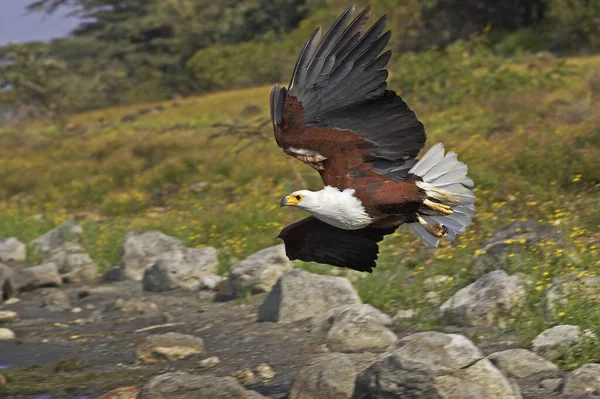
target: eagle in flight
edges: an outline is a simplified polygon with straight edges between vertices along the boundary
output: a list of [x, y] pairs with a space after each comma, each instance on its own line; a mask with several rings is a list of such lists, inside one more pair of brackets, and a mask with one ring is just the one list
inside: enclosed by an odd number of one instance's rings
[[270, 94], [270, 111], [276, 142], [286, 153], [312, 167], [320, 173], [325, 188], [318, 191], [298, 190], [283, 198], [280, 205], [294, 207], [310, 212], [310, 216], [283, 229], [278, 237], [284, 240], [287, 256], [292, 260], [310, 261], [369, 272], [377, 265], [378, 245], [385, 235], [392, 233], [404, 223], [429, 247], [436, 247], [441, 238], [450, 239], [465, 232], [475, 211], [475, 196], [469, 188], [474, 183], [467, 175], [467, 166], [452, 152], [445, 153], [443, 144], [436, 144], [419, 160], [415, 159], [427, 140], [424, 126], [401, 98], [387, 87], [388, 72], [385, 68], [391, 58], [391, 51], [382, 52], [390, 40], [390, 31], [384, 32], [387, 17], [381, 18], [362, 35], [361, 30], [372, 13], [368, 7], [353, 19], [354, 7], [350, 7], [341, 14], [321, 40], [321, 27], [315, 30], [305, 43], [296, 62], [288, 89], [275, 85]]

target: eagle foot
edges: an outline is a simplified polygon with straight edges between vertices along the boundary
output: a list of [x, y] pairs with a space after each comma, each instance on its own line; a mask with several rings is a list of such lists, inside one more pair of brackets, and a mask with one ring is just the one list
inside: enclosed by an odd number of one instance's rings
[[454, 213], [450, 206], [440, 203], [432, 201], [428, 199], [427, 199], [422, 203], [426, 206], [431, 209], [435, 211], [439, 214], [444, 216], [449, 215]]
[[426, 231], [435, 237], [439, 239], [445, 238], [448, 234], [448, 230], [447, 227], [440, 223], [436, 223], [432, 224], [427, 223], [421, 216], [417, 215], [418, 222], [424, 227]]

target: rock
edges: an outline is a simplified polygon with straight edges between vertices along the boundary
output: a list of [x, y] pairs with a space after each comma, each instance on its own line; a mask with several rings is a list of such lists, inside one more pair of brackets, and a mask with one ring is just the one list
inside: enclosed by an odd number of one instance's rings
[[0, 341], [12, 340], [16, 337], [14, 332], [11, 330], [7, 328], [0, 328]]
[[80, 307], [75, 307], [71, 309], [71, 313], [79, 313], [83, 311], [84, 310]]
[[116, 282], [125, 281], [126, 277], [124, 273], [124, 269], [118, 266], [112, 268], [105, 273], [104, 277], [104, 281], [109, 283]]
[[121, 266], [124, 270], [124, 274], [128, 278], [136, 280], [141, 280], [145, 269], [155, 263], [160, 255], [181, 246], [180, 240], [166, 235], [158, 231], [140, 231], [136, 232], [129, 232], [122, 247]]
[[232, 372], [232, 377], [234, 378], [240, 383], [244, 385], [248, 385], [254, 383], [256, 380], [256, 376], [253, 371], [249, 368], [245, 368], [240, 370], [233, 373]]
[[125, 313], [134, 313], [146, 315], [155, 315], [159, 313], [159, 308], [155, 303], [133, 299], [130, 299], [126, 301], [120, 298], [113, 302], [115, 303], [106, 310], [119, 310]]
[[0, 323], [4, 323], [17, 321], [19, 320], [19, 316], [17, 312], [11, 311], [0, 311]]
[[386, 352], [378, 357], [377, 361], [360, 373], [356, 380], [354, 399], [379, 398], [444, 398], [469, 399], [492, 398], [513, 399], [522, 397], [515, 386], [485, 358], [476, 346], [462, 335], [433, 332], [424, 332], [411, 335], [399, 341]]
[[11, 298], [10, 298], [3, 303], [6, 305], [12, 305], [20, 302], [20, 299], [18, 298], [13, 297]]
[[70, 242], [79, 242], [80, 238], [83, 233], [83, 230], [77, 222], [73, 221], [69, 221], [58, 226], [47, 233], [31, 241], [30, 246], [34, 253], [38, 256], [45, 258], [49, 256], [51, 252]]
[[204, 352], [204, 342], [201, 338], [188, 335], [171, 332], [159, 335], [151, 335], [143, 339], [136, 347], [136, 357], [138, 363], [147, 364], [160, 363], [169, 361], [178, 360], [188, 357], [195, 354], [199, 354]]
[[71, 302], [68, 296], [62, 291], [56, 290], [44, 293], [42, 304], [43, 307], [52, 312], [59, 312], [64, 311], [71, 308]]
[[548, 242], [552, 242], [560, 246], [563, 242], [563, 238], [560, 230], [554, 227], [550, 226], [541, 225], [533, 221], [517, 221], [501, 228], [492, 234], [492, 236], [483, 243], [480, 249], [473, 258], [473, 268], [480, 271], [480, 272], [502, 268], [507, 262], [511, 253], [519, 252], [523, 246], [533, 246], [543, 241]]
[[0, 302], [6, 299], [10, 299], [17, 294], [17, 289], [14, 283], [14, 271], [10, 268], [4, 264], [0, 263]]
[[193, 375], [183, 372], [176, 372], [156, 376], [151, 379], [144, 385], [139, 394], [138, 399], [241, 399], [269, 399], [253, 391], [246, 391], [234, 378], [228, 377], [218, 377], [211, 375]]
[[426, 293], [424, 297], [427, 303], [431, 304], [435, 306], [439, 306], [441, 302], [440, 296], [438, 292], [432, 291], [430, 291]]
[[6, 378], [2, 375], [0, 373], [0, 389], [3, 388], [7, 386], [7, 382]]
[[25, 262], [26, 258], [26, 249], [25, 244], [21, 242], [17, 239], [13, 237], [9, 238], [0, 238], [0, 262]]
[[532, 342], [532, 351], [545, 358], [551, 360], [555, 359], [559, 354], [560, 348], [576, 345], [581, 339], [582, 331], [579, 326], [569, 325], [559, 325], [541, 332]]
[[330, 354], [319, 362], [301, 370], [294, 375], [292, 384], [288, 399], [347, 399], [351, 398], [354, 392], [355, 380], [358, 374], [354, 364], [342, 354]]
[[540, 382], [540, 388], [541, 388], [548, 392], [554, 392], [558, 390], [562, 382], [562, 379], [558, 378], [556, 379], [546, 379]]
[[136, 387], [123, 387], [115, 389], [97, 398], [98, 399], [136, 399], [140, 391], [140, 389]]
[[284, 245], [278, 245], [261, 250], [246, 259], [232, 266], [229, 271], [229, 282], [231, 286], [232, 295], [236, 297], [242, 297], [248, 294], [255, 294], [269, 292], [284, 272], [292, 269], [292, 262], [287, 258]]
[[497, 270], [487, 274], [475, 282], [460, 290], [445, 302], [440, 309], [440, 319], [445, 324], [464, 326], [482, 326], [489, 327], [497, 325], [502, 318], [508, 315], [511, 309], [520, 303], [525, 296], [525, 287], [518, 276], [509, 276], [502, 270]]
[[397, 311], [397, 312], [392, 319], [392, 323], [397, 323], [402, 321], [411, 319], [415, 317], [416, 313], [413, 309], [402, 309]]
[[534, 353], [524, 349], [510, 349], [503, 351], [494, 353], [488, 356], [489, 360], [506, 375], [510, 377], [521, 378], [525, 378], [543, 372], [555, 372], [559, 370], [558, 366], [539, 356]]
[[392, 318], [370, 305], [366, 304], [355, 304], [333, 308], [323, 315], [319, 315], [314, 318], [312, 324], [312, 331], [325, 339], [328, 346], [331, 350], [336, 352], [387, 348], [397, 340], [397, 336], [385, 326], [392, 324]]
[[58, 272], [56, 264], [52, 263], [46, 263], [38, 266], [26, 267], [15, 270], [14, 277], [14, 284], [17, 291], [20, 292], [30, 291], [37, 288], [48, 287], [54, 287], [62, 285], [62, 279]]
[[220, 358], [216, 356], [212, 356], [205, 359], [204, 359], [198, 363], [200, 368], [205, 369], [211, 368], [215, 367], [221, 363], [221, 362]]
[[179, 288], [188, 289], [198, 289], [201, 279], [208, 275], [216, 272], [218, 265], [217, 250], [212, 247], [206, 247], [197, 249], [183, 248], [177, 248], [163, 254], [159, 257], [153, 265], [145, 270], [142, 281], [144, 290], [154, 292], [158, 292], [167, 291]]
[[600, 394], [600, 364], [593, 363], [591, 364], [586, 364], [573, 371], [566, 377], [566, 381], [563, 390], [563, 394], [572, 394], [591, 393]]
[[97, 266], [83, 249], [80, 244], [72, 242], [67, 242], [62, 245], [52, 250], [45, 258], [46, 261], [56, 264], [64, 282], [69, 283], [78, 283], [97, 279], [98, 273]]
[[270, 365], [266, 363], [262, 363], [255, 368], [256, 376], [262, 381], [267, 381], [273, 379], [276, 375], [276, 373]]
[[223, 277], [213, 274], [209, 274], [202, 278], [200, 282], [199, 287], [200, 290], [211, 291], [215, 290], [218, 285], [223, 279]]
[[425, 290], [432, 291], [437, 290], [444, 287], [444, 285], [448, 284], [450, 280], [450, 277], [446, 275], [437, 275], [426, 278], [423, 282], [423, 286]]
[[270, 321], [287, 323], [309, 318], [322, 314], [335, 307], [350, 304], [361, 304], [360, 298], [349, 281], [345, 278], [312, 274], [300, 269], [296, 269], [283, 274], [263, 301], [259, 308], [258, 321]]

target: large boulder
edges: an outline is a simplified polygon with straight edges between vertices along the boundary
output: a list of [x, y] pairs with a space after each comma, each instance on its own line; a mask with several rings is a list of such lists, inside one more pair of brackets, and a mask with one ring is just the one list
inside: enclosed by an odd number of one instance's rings
[[478, 399], [482, 398], [513, 399], [522, 397], [515, 385], [510, 381], [486, 359], [475, 345], [464, 336], [437, 332], [424, 332], [411, 335], [399, 341], [357, 377], [354, 398], [358, 399], [377, 398], [428, 398]]
[[159, 363], [183, 359], [195, 354], [199, 354], [204, 352], [204, 341], [199, 337], [171, 332], [159, 335], [151, 335], [143, 339], [136, 347], [136, 356], [138, 363], [147, 364]]
[[600, 364], [592, 363], [594, 364], [586, 364], [573, 371], [567, 376], [563, 391], [564, 394], [600, 394]]
[[345, 355], [339, 354], [329, 354], [322, 359], [317, 363], [309, 366], [297, 372], [294, 376], [288, 399], [350, 399], [354, 392], [355, 380], [358, 374], [358, 371], [353, 362], [348, 359]]
[[83, 230], [77, 222], [73, 221], [69, 221], [60, 225], [41, 236], [31, 241], [30, 246], [36, 256], [42, 257], [44, 259], [48, 257], [53, 251], [61, 247], [67, 243], [79, 243], [83, 232]]
[[541, 357], [534, 353], [524, 349], [510, 349], [503, 351], [494, 353], [488, 356], [488, 359], [507, 376], [518, 378], [525, 378], [537, 374], [547, 372], [555, 372], [559, 370], [557, 365]]
[[482, 271], [492, 270], [502, 268], [507, 264], [510, 254], [520, 252], [524, 246], [535, 246], [543, 242], [553, 245], [539, 247], [542, 249], [545, 247], [555, 247], [557, 245], [562, 245], [564, 241], [560, 230], [555, 227], [551, 226], [542, 225], [530, 220], [525, 221], [516, 221], [497, 230], [483, 243], [479, 251], [474, 255], [473, 261], [473, 267], [478, 270]]
[[532, 351], [545, 358], [551, 360], [553, 360], [559, 356], [561, 349], [578, 344], [581, 340], [583, 333], [579, 326], [571, 325], [559, 325], [541, 332], [532, 342]]
[[193, 375], [183, 372], [175, 372], [156, 376], [150, 379], [142, 388], [137, 399], [250, 399], [269, 399], [253, 391], [248, 391], [232, 377], [218, 377], [211, 375]]
[[17, 239], [13, 237], [8, 238], [0, 238], [0, 262], [25, 262], [26, 258], [26, 249], [25, 244], [21, 242]]
[[287, 258], [284, 245], [278, 245], [261, 250], [231, 267], [228, 281], [232, 296], [237, 297], [241, 297], [250, 294], [255, 294], [269, 292], [284, 272], [292, 269], [292, 262]]
[[121, 266], [124, 270], [124, 274], [129, 278], [135, 280], [141, 280], [145, 269], [154, 264], [158, 257], [164, 253], [181, 246], [180, 240], [166, 235], [158, 231], [136, 231], [128, 233], [122, 248]]
[[62, 279], [59, 273], [56, 264], [52, 263], [46, 263], [41, 265], [29, 267], [24, 267], [14, 270], [14, 274], [11, 279], [17, 292], [21, 292], [30, 291], [38, 288], [47, 287], [54, 287], [62, 285]]
[[440, 319], [445, 324], [464, 326], [494, 326], [506, 316], [514, 306], [519, 305], [525, 296], [525, 287], [520, 277], [507, 275], [503, 270], [497, 270], [487, 274], [475, 282], [460, 290], [445, 302], [440, 309]]
[[171, 290], [179, 288], [188, 289], [198, 289], [203, 278], [208, 275], [213, 274], [217, 271], [218, 265], [217, 250], [212, 247], [207, 247], [198, 249], [184, 248], [176, 248], [159, 256], [155, 263], [144, 271], [143, 279], [142, 281], [144, 290], [149, 291], [158, 292]]
[[387, 348], [397, 340], [397, 336], [385, 326], [392, 324], [392, 318], [370, 305], [366, 304], [354, 304], [333, 308], [323, 315], [316, 316], [312, 322], [312, 331], [326, 340], [327, 345], [331, 350], [336, 352]]
[[66, 242], [61, 246], [54, 249], [45, 257], [46, 261], [56, 264], [64, 282], [71, 283], [76, 283], [93, 280], [98, 277], [98, 268], [89, 255], [78, 243], [70, 242]]
[[300, 269], [296, 269], [283, 274], [263, 301], [259, 308], [258, 321], [270, 321], [287, 323], [309, 318], [322, 314], [333, 308], [344, 305], [361, 303], [359, 296], [346, 278], [312, 274]]

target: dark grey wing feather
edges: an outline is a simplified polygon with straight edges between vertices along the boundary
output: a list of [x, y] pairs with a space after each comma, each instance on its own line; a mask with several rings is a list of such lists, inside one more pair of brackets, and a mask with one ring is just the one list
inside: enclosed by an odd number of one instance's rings
[[[315, 32], [309, 39], [302, 50], [295, 68], [288, 96], [296, 97], [301, 103], [304, 113], [303, 124], [308, 127], [332, 127], [352, 131], [371, 143], [371, 155], [364, 160], [373, 164], [373, 171], [395, 179], [405, 179], [407, 171], [414, 162], [409, 162], [416, 157], [425, 144], [426, 138], [424, 127], [407, 105], [396, 93], [387, 89], [388, 72], [386, 68], [391, 56], [390, 50], [381, 54], [389, 42], [390, 32], [385, 32], [386, 16], [380, 19], [362, 36], [360, 32], [371, 13], [369, 8], [362, 11], [353, 21], [348, 23], [355, 8], [349, 7], [336, 21], [318, 45], [318, 36]], [[274, 99], [285, 99], [285, 94]]]
[[290, 260], [300, 260], [308, 262], [315, 262], [354, 269], [360, 271], [371, 272], [376, 265], [379, 251], [378, 244], [386, 235], [394, 232], [396, 228], [383, 229], [367, 228], [356, 230], [343, 230], [325, 223], [314, 217], [310, 216], [283, 229], [278, 237], [284, 240], [287, 255]]

